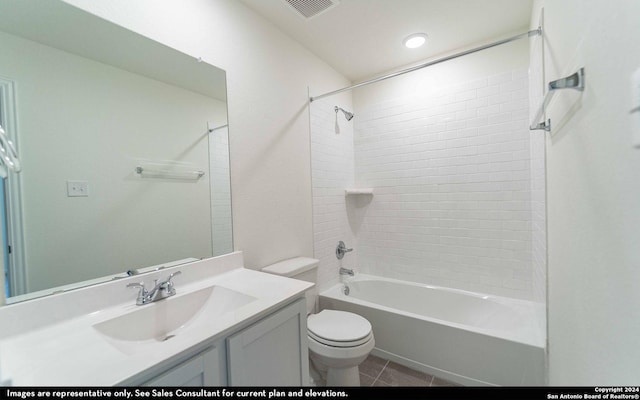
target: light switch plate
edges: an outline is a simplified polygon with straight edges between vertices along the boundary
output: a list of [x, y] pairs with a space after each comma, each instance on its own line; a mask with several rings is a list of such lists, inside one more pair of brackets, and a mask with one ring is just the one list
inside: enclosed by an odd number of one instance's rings
[[67, 181], [67, 197], [86, 197], [89, 195], [88, 190], [88, 181]]

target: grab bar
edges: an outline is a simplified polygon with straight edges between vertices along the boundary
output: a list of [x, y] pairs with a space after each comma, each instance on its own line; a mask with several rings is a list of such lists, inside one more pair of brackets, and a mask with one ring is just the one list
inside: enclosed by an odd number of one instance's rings
[[585, 85], [584, 66], [578, 70], [578, 71], [571, 75], [560, 79], [549, 82], [547, 88], [548, 90], [529, 128], [531, 130], [543, 130], [547, 132], [551, 131], [551, 120], [547, 118], [547, 121], [540, 122], [539, 121], [556, 91], [562, 89], [572, 89], [580, 91], [584, 91]]

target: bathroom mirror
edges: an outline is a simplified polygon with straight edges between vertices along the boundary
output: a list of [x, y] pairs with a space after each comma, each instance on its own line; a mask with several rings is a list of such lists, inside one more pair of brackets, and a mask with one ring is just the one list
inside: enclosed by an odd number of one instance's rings
[[22, 169], [19, 173], [9, 172], [0, 189], [3, 262], [9, 303], [126, 276], [126, 271], [136, 273], [231, 252], [232, 244], [226, 85], [225, 71], [57, 0], [0, 0], [0, 123], [17, 146]]

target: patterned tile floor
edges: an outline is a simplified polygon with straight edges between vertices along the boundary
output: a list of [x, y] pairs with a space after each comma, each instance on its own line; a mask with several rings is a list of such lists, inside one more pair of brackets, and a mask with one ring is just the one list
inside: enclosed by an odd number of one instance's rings
[[414, 370], [391, 361], [387, 360], [371, 355], [359, 366], [361, 386], [457, 386], [457, 384]]

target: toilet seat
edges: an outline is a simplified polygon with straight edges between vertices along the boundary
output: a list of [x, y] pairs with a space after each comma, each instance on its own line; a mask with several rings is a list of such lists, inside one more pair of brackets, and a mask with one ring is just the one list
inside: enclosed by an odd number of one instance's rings
[[308, 335], [311, 339], [328, 346], [346, 348], [359, 346], [371, 340], [373, 335], [371, 324], [364, 318], [356, 314], [348, 312], [333, 310], [324, 310], [319, 313], [310, 315], [307, 319]]

